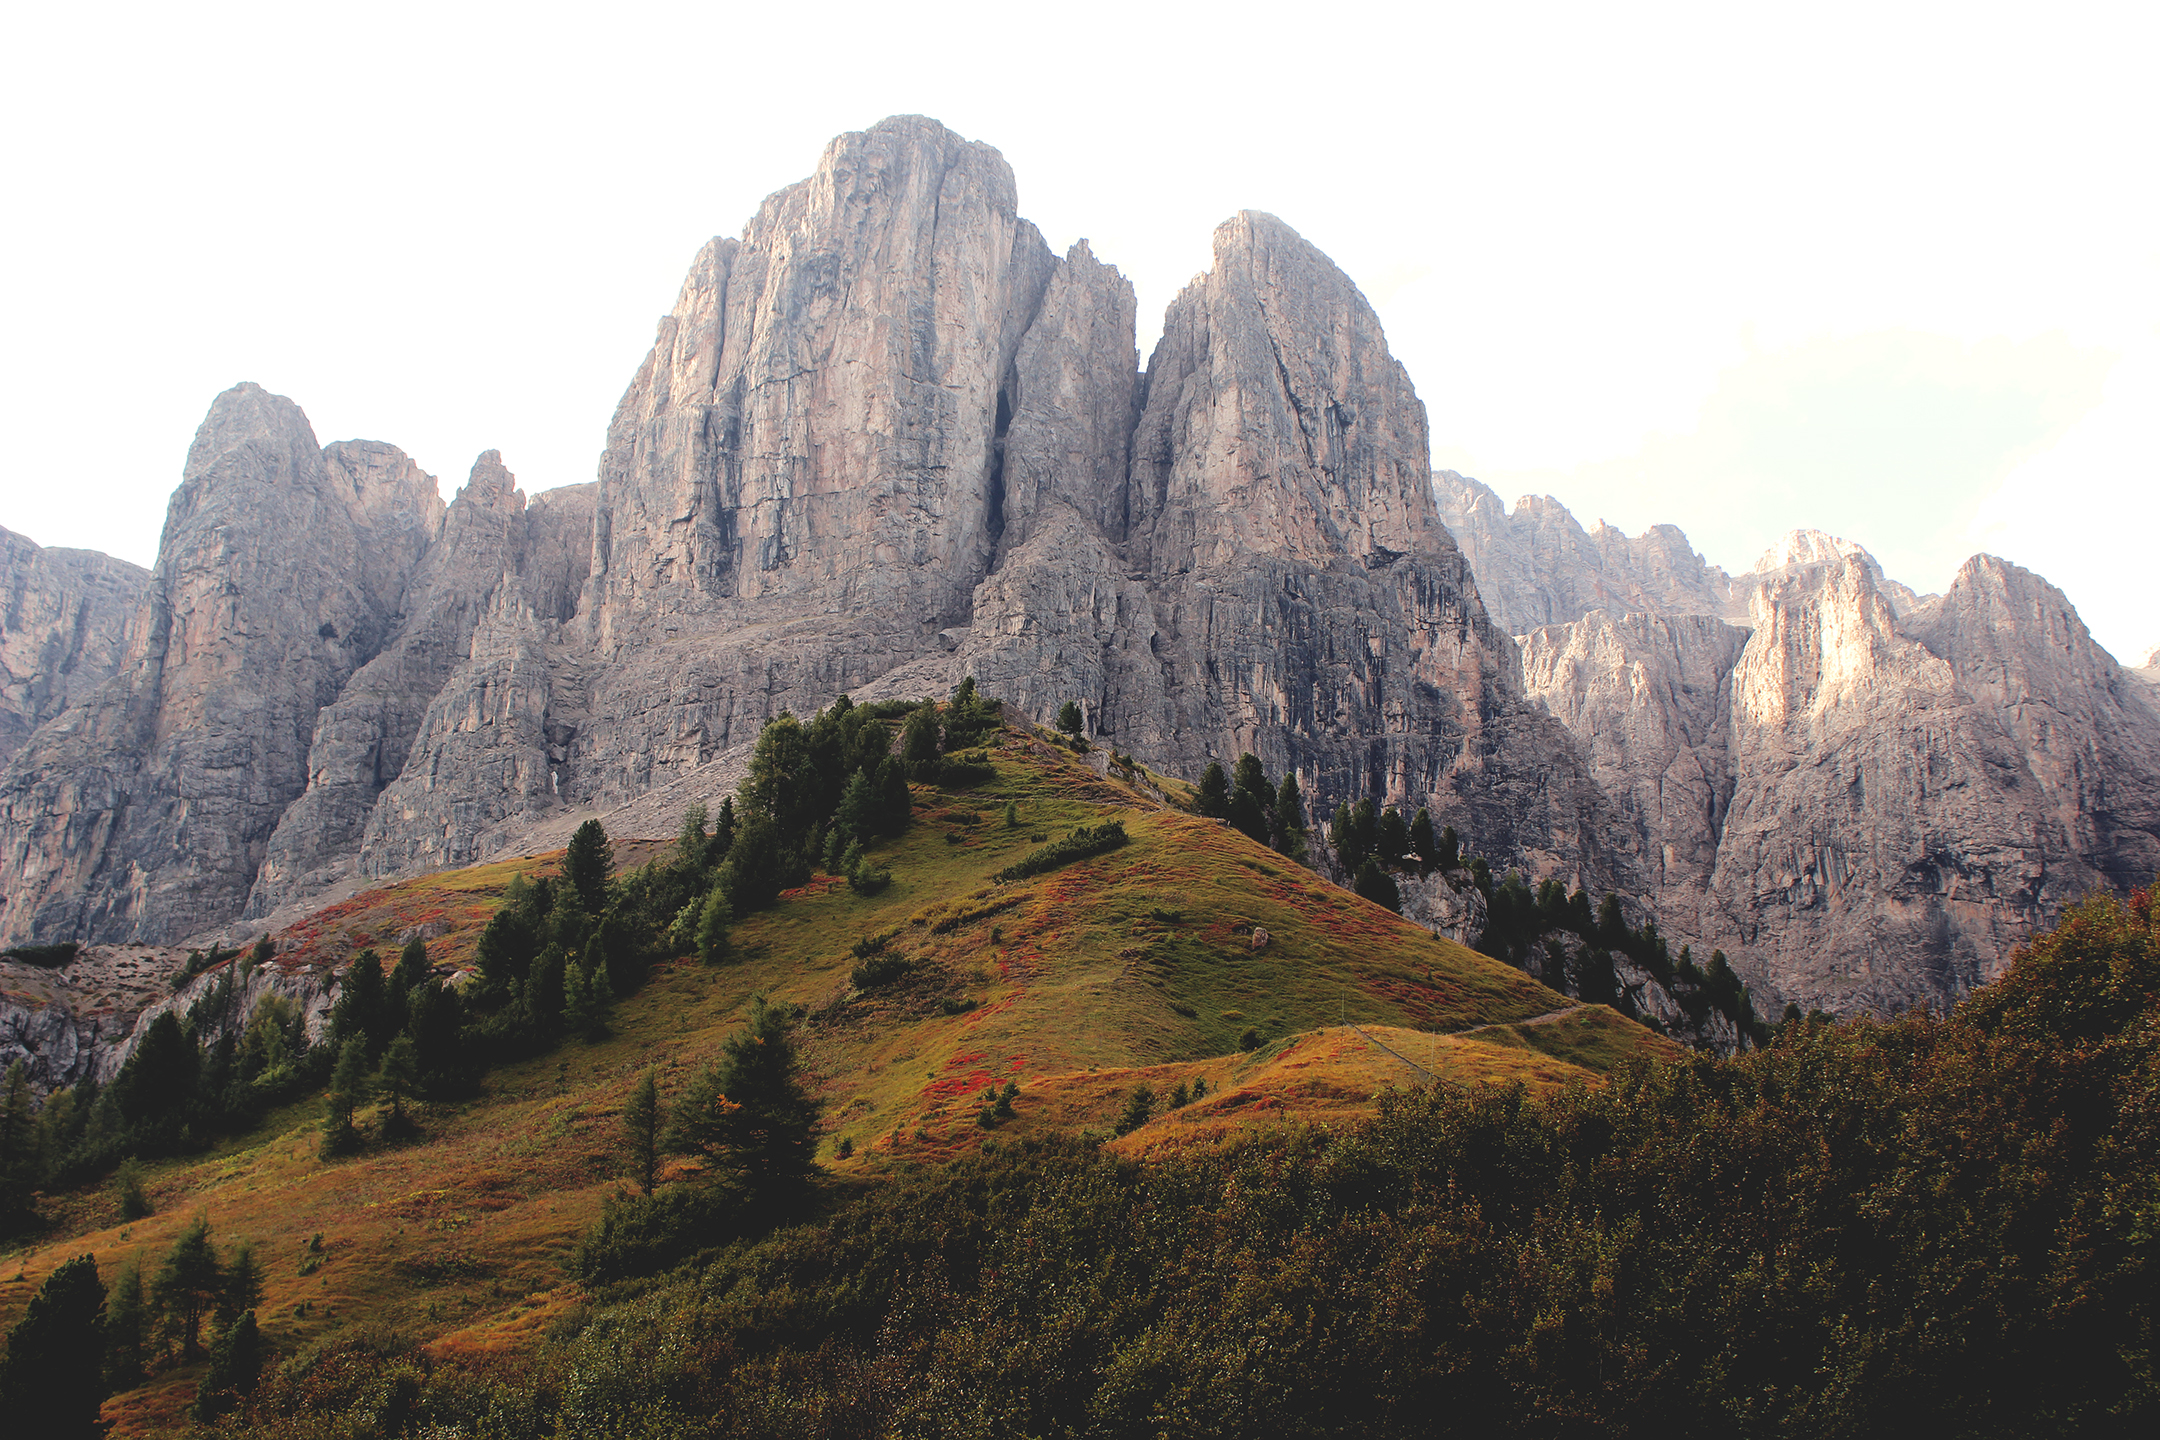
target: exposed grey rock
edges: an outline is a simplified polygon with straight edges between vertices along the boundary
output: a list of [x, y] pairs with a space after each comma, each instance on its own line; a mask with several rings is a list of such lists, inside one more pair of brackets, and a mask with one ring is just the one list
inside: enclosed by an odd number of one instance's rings
[[123, 672], [36, 730], [0, 778], [0, 862], [6, 866], [0, 936], [10, 940], [60, 936], [119, 942], [185, 933], [238, 912], [282, 811], [306, 788], [306, 755], [318, 712], [383, 643], [397, 612], [405, 581], [442, 517], [434, 482], [392, 448], [363, 442], [320, 449], [299, 407], [246, 383], [219, 396], [196, 436], [169, 511], [148, 595], [130, 633]]
[[405, 762], [369, 813], [358, 860], [360, 872], [371, 878], [475, 861], [486, 853], [494, 829], [556, 808], [572, 731], [550, 713], [550, 702], [574, 703], [582, 696], [585, 672], [582, 648], [563, 639], [590, 560], [597, 487], [587, 485], [544, 492], [523, 509], [505, 471], [477, 495], [467, 547], [496, 561], [493, 571], [473, 570], [453, 589], [457, 629], [470, 625], [462, 661], [429, 697]]
[[1647, 879], [1662, 902], [1702, 893], [1715, 866], [1730, 793], [1731, 675], [1748, 637], [1746, 631], [1706, 615], [1613, 614], [1596, 609], [1575, 623], [1538, 628], [1519, 638], [1526, 688], [1581, 740], [1588, 751], [1592, 775], [1637, 835]]
[[34, 728], [82, 698], [117, 671], [125, 656], [126, 629], [148, 588], [149, 573], [136, 566], [87, 550], [39, 547], [27, 537], [0, 527], [0, 767], [14, 756]]
[[1762, 999], [1844, 1012], [1945, 1004], [2000, 971], [2012, 949], [2063, 904], [2097, 886], [2144, 884], [2160, 866], [2160, 720], [2151, 695], [2093, 643], [2065, 598], [2041, 579], [1991, 557], [1975, 557], [1946, 595], [1917, 601], [1901, 619], [1864, 551], [1802, 539], [1749, 577], [1752, 634], [1697, 618], [1592, 615], [1521, 637], [1527, 686], [1589, 746], [1594, 772], [1642, 834], [1659, 922], [1672, 942], [1723, 949]]
[[77, 1083], [87, 1075], [104, 1075], [102, 1056], [127, 1043], [143, 1010], [172, 995], [171, 977], [183, 958], [178, 951], [158, 948], [87, 946], [64, 968], [36, 967], [0, 958], [0, 1074], [20, 1061], [34, 1090], [41, 1094]]
[[[441, 532], [415, 571], [392, 642], [351, 678], [335, 701], [319, 712], [309, 755], [307, 790], [281, 817], [254, 882], [246, 914], [264, 916], [299, 894], [319, 892], [348, 876], [368, 819], [382, 790], [401, 774], [428, 707], [453, 674], [472, 658], [474, 633], [500, 586], [518, 581], [531, 537], [525, 498], [496, 451], [478, 457], [468, 481], [444, 515]], [[561, 562], [536, 566], [537, 594], [519, 594], [531, 608], [557, 621], [567, 617], [582, 578], [569, 580]], [[568, 550], [581, 561], [590, 548], [589, 525], [572, 525]], [[575, 496], [558, 495], [548, 509], [576, 508]]]
[[1441, 517], [1470, 562], [1489, 614], [1504, 632], [1519, 635], [1544, 625], [1570, 622], [1596, 609], [1680, 615], [1730, 615], [1734, 602], [1733, 580], [1691, 550], [1683, 533], [1671, 525], [1656, 526], [1632, 539], [1604, 523], [1587, 533], [1566, 508], [1551, 497], [1523, 496], [1511, 515], [1491, 488], [1449, 470], [1432, 475], [1432, 486]]

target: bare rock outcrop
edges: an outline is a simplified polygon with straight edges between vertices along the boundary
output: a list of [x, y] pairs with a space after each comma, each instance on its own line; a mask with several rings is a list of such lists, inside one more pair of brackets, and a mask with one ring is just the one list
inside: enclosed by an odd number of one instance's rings
[[1735, 602], [1732, 578], [1697, 555], [1677, 527], [1661, 524], [1634, 538], [1602, 523], [1590, 533], [1553, 497], [1524, 496], [1510, 514], [1490, 486], [1447, 470], [1432, 475], [1432, 487], [1441, 518], [1470, 562], [1492, 621], [1506, 633], [1520, 635], [1542, 626], [1570, 622], [1595, 609], [1677, 615], [1731, 615]]
[[[317, 718], [309, 754], [307, 787], [277, 824], [253, 884], [246, 915], [263, 916], [301, 893], [318, 892], [346, 878], [379, 794], [401, 774], [430, 702], [472, 654], [473, 635], [506, 575], [516, 577], [526, 529], [526, 501], [497, 451], [480, 456], [413, 574], [392, 641], [356, 673]], [[538, 597], [541, 606], [553, 603], [555, 619], [565, 618], [577, 588], [570, 584]], [[579, 551], [589, 544], [589, 535], [579, 534]]]
[[1946, 595], [1893, 604], [1870, 557], [1847, 543], [1804, 537], [1749, 574], [1749, 631], [1701, 618], [1597, 613], [1520, 637], [1527, 687], [1588, 746], [1596, 776], [1642, 835], [1659, 924], [1673, 941], [1724, 949], [1759, 997], [1844, 1013], [1946, 1003], [1999, 972], [2015, 946], [2063, 904], [2095, 888], [2146, 884], [2160, 867], [2160, 715], [2149, 692], [2094, 644], [2065, 597], [2037, 577], [1988, 555], [1970, 560]]
[[1593, 776], [1633, 830], [1644, 859], [1646, 879], [1659, 897], [1697, 895], [1705, 889], [1716, 864], [1731, 788], [1731, 678], [1749, 633], [1710, 616], [1594, 611], [1574, 623], [1538, 628], [1519, 638], [1526, 689], [1585, 744]]
[[4, 766], [21, 747], [32, 730], [96, 688], [120, 668], [126, 653], [126, 630], [148, 587], [150, 575], [139, 567], [92, 551], [39, 546], [26, 537], [0, 527], [0, 766]]
[[130, 626], [126, 661], [113, 679], [36, 730], [0, 778], [0, 861], [6, 873], [0, 938], [65, 936], [115, 942], [183, 934], [239, 913], [278, 818], [306, 788], [308, 751], [318, 712], [385, 641], [399, 607], [406, 577], [435, 533], [442, 507], [434, 482], [391, 447], [362, 442], [320, 448], [297, 405], [245, 383], [219, 396], [197, 434], [169, 511], [149, 590]]

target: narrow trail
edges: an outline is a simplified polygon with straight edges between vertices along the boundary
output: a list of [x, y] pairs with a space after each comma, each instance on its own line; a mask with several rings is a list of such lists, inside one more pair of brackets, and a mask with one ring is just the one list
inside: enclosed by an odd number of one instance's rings
[[[1560, 1019], [1590, 1007], [1579, 1003], [1523, 1020], [1484, 1024], [1453, 1032], [1444, 1032], [1441, 1038], [1456, 1038], [1503, 1026], [1543, 1024]], [[1381, 1041], [1357, 1024], [1350, 1024], [1347, 1028], [1378, 1050], [1434, 1081], [1442, 1078], [1426, 1066], [1412, 1060]]]

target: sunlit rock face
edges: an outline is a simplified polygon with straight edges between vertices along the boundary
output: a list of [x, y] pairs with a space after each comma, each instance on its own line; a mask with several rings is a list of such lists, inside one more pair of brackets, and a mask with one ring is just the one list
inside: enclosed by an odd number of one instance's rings
[[1673, 942], [1726, 950], [1762, 998], [1846, 1012], [1944, 1004], [2001, 971], [2014, 947], [2066, 902], [2096, 887], [2126, 888], [2160, 872], [2160, 722], [2153, 691], [2094, 644], [2065, 597], [2042, 579], [1989, 556], [1974, 557], [1944, 596], [1920, 596], [1888, 579], [1864, 548], [1816, 531], [1794, 531], [1743, 574], [1657, 592], [1606, 549], [1540, 541], [1582, 533], [1562, 511], [1524, 501], [1511, 516], [1477, 483], [1441, 474], [1434, 486], [1531, 613], [1564, 617], [1518, 635], [1526, 687], [1587, 748], [1594, 776], [1634, 831], [1659, 924]]

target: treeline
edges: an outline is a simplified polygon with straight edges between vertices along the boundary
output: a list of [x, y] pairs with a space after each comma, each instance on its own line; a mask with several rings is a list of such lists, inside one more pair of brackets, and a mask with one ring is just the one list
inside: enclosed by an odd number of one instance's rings
[[266, 1356], [253, 1311], [262, 1299], [262, 1272], [251, 1245], [242, 1240], [220, 1255], [206, 1218], [198, 1216], [178, 1237], [146, 1283], [138, 1256], [122, 1264], [108, 1290], [91, 1255], [82, 1255], [60, 1264], [41, 1284], [21, 1320], [9, 1331], [5, 1356], [0, 1358], [0, 1411], [17, 1433], [61, 1440], [87, 1440], [105, 1433], [97, 1417], [104, 1396], [136, 1386], [151, 1370], [204, 1359], [203, 1335], [209, 1334], [208, 1364], [189, 1415], [198, 1422], [212, 1422], [238, 1406], [258, 1382]]
[[1765, 1050], [1637, 1067], [1542, 1103], [1500, 1086], [1397, 1093], [1355, 1131], [1262, 1130], [1238, 1145], [1138, 1165], [1071, 1138], [985, 1148], [938, 1169], [905, 1170], [792, 1228], [716, 1246], [666, 1279], [602, 1291], [520, 1367], [465, 1372], [409, 1350], [354, 1343], [295, 1362], [263, 1386], [244, 1436], [415, 1434], [430, 1425], [506, 1437], [594, 1434], [771, 1437], [922, 1435], [1393, 1437], [1447, 1431], [1538, 1436], [2146, 1435], [2160, 1425], [2160, 1229], [2160, 915], [2144, 892], [2129, 903], [2090, 901], [1950, 1016], [1781, 1026]]
[[[1713, 950], [1707, 966], [1698, 966], [1686, 945], [1675, 959], [1651, 918], [1638, 927], [1628, 927], [1616, 895], [1606, 895], [1594, 914], [1585, 891], [1568, 892], [1558, 880], [1548, 879], [1533, 893], [1518, 872], [1511, 871], [1497, 888], [1485, 877], [1487, 920], [1476, 949], [1544, 977], [1547, 982], [1587, 1002], [1607, 1005], [1655, 1027], [1660, 1022], [1642, 1006], [1641, 986], [1623, 984], [1614, 961], [1621, 956], [1664, 989], [1698, 1032], [1713, 1012], [1727, 1018], [1747, 1044], [1767, 1044], [1772, 1030], [1754, 1010], [1751, 996], [1721, 950]], [[1563, 935], [1576, 937], [1572, 947], [1556, 940]]]
[[1194, 809], [1200, 815], [1223, 820], [1263, 845], [1269, 845], [1290, 858], [1302, 861], [1306, 858], [1306, 820], [1304, 804], [1294, 772], [1285, 775], [1279, 788], [1271, 782], [1261, 761], [1249, 752], [1239, 757], [1233, 773], [1227, 774], [1218, 762], [1209, 762], [1196, 787]]
[[332, 1058], [309, 1043], [304, 1014], [283, 995], [266, 994], [244, 1015], [239, 1007], [254, 971], [272, 960], [267, 936], [248, 952], [215, 952], [223, 973], [184, 1013], [161, 1012], [113, 1081], [101, 1086], [93, 1074], [36, 1102], [23, 1064], [14, 1064], [0, 1085], [0, 1236], [35, 1226], [34, 1196], [39, 1190], [81, 1182], [111, 1170], [124, 1159], [189, 1153], [255, 1124], [268, 1109], [300, 1097], [321, 1084]]
[[605, 1035], [615, 1002], [638, 989], [654, 961], [693, 951], [709, 962], [725, 961], [734, 918], [766, 907], [821, 868], [873, 893], [891, 880], [864, 852], [911, 823], [910, 778], [954, 787], [979, 783], [995, 774], [980, 746], [999, 723], [999, 702], [981, 697], [971, 676], [943, 707], [916, 700], [856, 706], [843, 696], [806, 723], [785, 712], [763, 728], [739, 799], [726, 799], [715, 817], [694, 806], [670, 854], [625, 876], [616, 875], [612, 846], [600, 821], [587, 821], [572, 837], [559, 877], [515, 877], [476, 945], [477, 981], [462, 988], [433, 973], [423, 940], [410, 941], [387, 972], [377, 951], [363, 951], [346, 967], [325, 1035], [311, 1044], [305, 1015], [290, 999], [272, 992], [241, 1013], [252, 972], [275, 957], [267, 935], [250, 951], [192, 952], [175, 988], [222, 966], [220, 976], [183, 1015], [161, 1014], [109, 1087], [89, 1078], [36, 1104], [19, 1064], [0, 1085], [0, 1237], [34, 1227], [36, 1191], [91, 1180], [129, 1158], [187, 1154], [254, 1125], [268, 1109], [314, 1093], [326, 1096], [325, 1154], [347, 1153], [368, 1142], [367, 1108], [383, 1101], [373, 1134], [388, 1140], [417, 1134], [404, 1104], [468, 1095], [491, 1067], [541, 1053], [568, 1039]]

